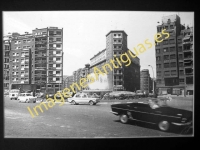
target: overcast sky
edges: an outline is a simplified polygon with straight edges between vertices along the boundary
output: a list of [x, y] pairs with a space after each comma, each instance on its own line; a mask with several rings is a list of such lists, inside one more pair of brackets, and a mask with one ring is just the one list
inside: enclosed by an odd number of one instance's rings
[[[154, 43], [154, 36], [156, 33], [156, 26], [158, 25], [157, 21], [161, 23], [162, 16], [166, 16], [170, 15], [175, 14], [179, 15], [181, 19], [181, 24], [192, 26], [194, 25], [194, 12], [164, 12], [142, 11], [8, 11], [3, 11], [3, 34], [5, 35], [9, 32], [17, 32], [24, 35], [24, 32], [29, 32], [31, 33], [33, 29], [38, 28], [45, 28], [50, 26], [63, 28], [63, 37], [64, 65], [64, 75], [72, 75], [72, 72], [80, 68], [84, 67], [86, 63], [90, 63], [90, 58], [91, 58], [100, 51], [106, 48], [106, 34], [111, 30], [123, 30], [127, 33], [128, 37], [128, 48], [133, 51], [133, 48], [139, 44], [144, 42], [144, 40], [149, 39], [150, 42]], [[143, 53], [138, 56], [140, 59], [141, 70], [144, 69], [150, 69], [151, 78], [153, 74], [152, 69], [147, 65], [152, 65], [154, 69], [154, 75], [156, 75], [155, 45], [152, 48]]]

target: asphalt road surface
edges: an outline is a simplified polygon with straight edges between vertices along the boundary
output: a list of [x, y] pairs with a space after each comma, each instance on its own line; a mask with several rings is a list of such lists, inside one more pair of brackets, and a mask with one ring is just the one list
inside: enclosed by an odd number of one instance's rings
[[120, 138], [127, 137], [131, 138], [150, 137], [169, 137], [192, 136], [190, 135], [180, 135], [180, 129], [174, 126], [172, 132], [163, 132], [158, 130], [156, 125], [152, 125], [144, 123], [133, 121], [128, 124], [123, 124], [119, 122], [119, 118], [111, 113], [110, 104], [102, 104], [100, 103], [94, 106], [86, 105], [73, 105], [66, 103], [60, 107], [58, 102], [51, 108], [46, 109], [42, 106], [43, 110], [42, 114], [38, 108], [38, 116], [34, 113], [35, 117], [33, 119], [27, 108], [28, 106], [33, 112], [33, 108], [40, 103], [20, 103], [15, 100], [10, 101], [7, 96], [4, 100], [4, 134], [5, 138]]

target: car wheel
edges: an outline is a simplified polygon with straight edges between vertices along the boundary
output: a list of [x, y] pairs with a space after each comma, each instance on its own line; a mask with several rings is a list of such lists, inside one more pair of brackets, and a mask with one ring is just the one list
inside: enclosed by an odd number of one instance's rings
[[160, 121], [158, 125], [159, 129], [162, 131], [168, 131], [170, 126], [170, 123], [167, 121]]
[[125, 114], [121, 114], [119, 117], [121, 123], [125, 124], [128, 123], [129, 119], [128, 121], [128, 116]]
[[76, 103], [73, 99], [72, 104], [75, 105], [76, 105]]
[[92, 101], [89, 102], [90, 105], [94, 105], [94, 102]]

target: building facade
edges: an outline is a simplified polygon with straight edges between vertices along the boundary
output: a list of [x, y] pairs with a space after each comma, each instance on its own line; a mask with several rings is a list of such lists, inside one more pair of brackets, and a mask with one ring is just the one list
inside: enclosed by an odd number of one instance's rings
[[152, 93], [153, 87], [152, 88], [153, 84], [153, 81], [151, 77], [150, 78], [149, 70], [147, 69], [143, 69], [140, 73], [140, 89], [144, 91], [148, 94], [148, 93]]
[[4, 36], [3, 39], [3, 68], [4, 84], [4, 90], [8, 90], [7, 91], [9, 90], [10, 82], [10, 63], [9, 65], [10, 61], [10, 55], [11, 45], [11, 41], [12, 35], [6, 35], [8, 36]]
[[[102, 89], [113, 91], [121, 90], [134, 91], [140, 89], [140, 66], [139, 59], [138, 57], [132, 58], [129, 56], [131, 63], [129, 66], [125, 66], [125, 64], [121, 63], [121, 65], [117, 64], [117, 59], [120, 60], [120, 55], [121, 55], [128, 52], [127, 43], [127, 35], [124, 31], [118, 30], [114, 31], [110, 31], [106, 36], [106, 48], [95, 55], [90, 59], [90, 73], [94, 73], [94, 67], [96, 67], [102, 71], [104, 74], [105, 72], [103, 66], [107, 64], [110, 64], [112, 58], [113, 64], [111, 65], [115, 64], [115, 67], [111, 66], [114, 69], [110, 70], [107, 65], [107, 73], [105, 77], [99, 78], [103, 81], [98, 81], [103, 84], [99, 84], [101, 90]], [[108, 82], [106, 83], [102, 82], [104, 81]]]
[[170, 94], [181, 95], [192, 94], [193, 92], [193, 32], [192, 28], [187, 27], [187, 29], [182, 25], [180, 23], [180, 17], [177, 15], [169, 15], [171, 16], [166, 16], [162, 18], [162, 24], [157, 26], [157, 29], [158, 33], [161, 33], [163, 29], [167, 29], [166, 30], [169, 34], [170, 35], [168, 39], [163, 38], [163, 41], [159, 43], [156, 43], [156, 57], [157, 79], [157, 92], [160, 94]]
[[16, 33], [12, 35], [10, 46], [10, 57], [9, 55], [10, 60], [9, 67], [10, 65], [10, 89], [14, 87], [11, 86], [15, 85], [15, 86], [23, 84], [32, 84], [36, 85], [37, 92], [38, 91], [50, 93], [54, 93], [62, 88], [63, 80], [63, 29], [59, 29], [58, 27], [46, 27], [48, 28], [38, 29], [32, 30], [31, 34], [27, 33], [22, 35]]

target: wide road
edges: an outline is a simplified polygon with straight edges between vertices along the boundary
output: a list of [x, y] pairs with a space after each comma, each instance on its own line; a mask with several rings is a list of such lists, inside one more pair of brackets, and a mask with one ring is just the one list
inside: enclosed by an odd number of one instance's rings
[[128, 124], [124, 124], [120, 123], [118, 117], [110, 113], [110, 104], [97, 104], [96, 106], [84, 105], [72, 105], [68, 103], [61, 106], [57, 103], [51, 108], [46, 109], [42, 106], [43, 110], [42, 114], [38, 108], [38, 116], [34, 113], [35, 117], [33, 119], [27, 108], [28, 106], [33, 112], [33, 108], [40, 103], [19, 103], [15, 100], [9, 100], [7, 96], [4, 100], [4, 130], [5, 138], [117, 138], [130, 137], [134, 138], [143, 137], [166, 137], [173, 136], [171, 137], [186, 136], [180, 134], [176, 128], [170, 132], [165, 132], [159, 131], [155, 125], [151, 125], [144, 123], [133, 121]]

